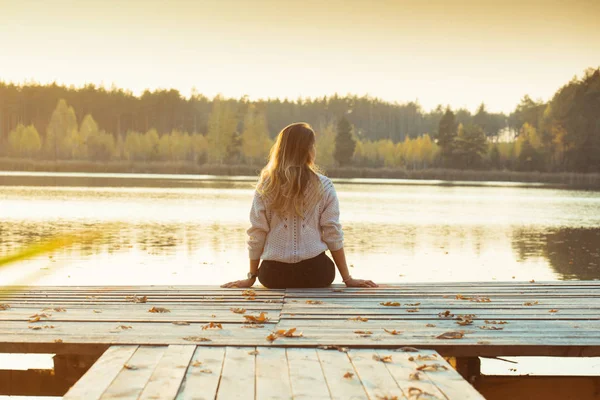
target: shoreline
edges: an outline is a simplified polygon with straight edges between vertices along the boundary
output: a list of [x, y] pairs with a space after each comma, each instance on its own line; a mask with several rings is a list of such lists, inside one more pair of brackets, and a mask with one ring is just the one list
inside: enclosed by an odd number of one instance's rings
[[[600, 190], [600, 173], [570, 173], [526, 172], [502, 170], [460, 170], [436, 168], [432, 169], [412, 170], [396, 168], [332, 167], [322, 169], [329, 177], [342, 180], [369, 179], [428, 181], [439, 181], [439, 183], [496, 182], [521, 183], [534, 185], [539, 184], [561, 187], [594, 190]], [[71, 160], [51, 161], [0, 158], [0, 171], [9, 172], [83, 173], [185, 175], [201, 175], [231, 177], [250, 177], [259, 175], [261, 166], [236, 165], [214, 165], [206, 164], [200, 165], [189, 162], [152, 162], [142, 163], [136, 162], [114, 161], [103, 163]]]

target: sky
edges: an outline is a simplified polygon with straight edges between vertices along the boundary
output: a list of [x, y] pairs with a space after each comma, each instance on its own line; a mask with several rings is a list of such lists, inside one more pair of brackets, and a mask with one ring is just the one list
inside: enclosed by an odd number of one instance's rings
[[392, 102], [418, 101], [426, 111], [439, 104], [474, 109], [483, 101], [490, 111], [510, 112], [525, 94], [546, 101], [562, 86], [575, 76], [581, 76], [587, 67], [600, 67], [600, 0], [509, 0], [414, 0], [169, 0], [0, 0], [0, 80], [21, 83], [31, 81], [81, 86], [87, 83], [125, 88], [138, 95], [146, 89], [175, 88], [188, 97], [193, 90], [211, 97], [219, 93], [227, 97], [275, 98], [319, 97], [336, 93], [374, 96]]

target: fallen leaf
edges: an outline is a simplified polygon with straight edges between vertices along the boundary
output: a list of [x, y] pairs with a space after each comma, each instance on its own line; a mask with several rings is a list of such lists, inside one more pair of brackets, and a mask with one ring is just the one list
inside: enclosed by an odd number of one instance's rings
[[292, 328], [288, 330], [278, 330], [274, 333], [281, 337], [301, 337], [303, 336], [302, 332], [296, 334], [295, 331], [296, 333], [297, 328]]
[[492, 342], [484, 340], [481, 340], [477, 342], [477, 344], [482, 345], [488, 345]]
[[509, 323], [507, 321], [497, 320], [499, 321], [493, 320], [485, 320], [485, 323], [488, 324], [494, 324], [498, 325], [507, 324]]
[[242, 328], [263, 328], [264, 326], [265, 325], [258, 324], [254, 324], [252, 325], [242, 325]]
[[253, 297], [257, 296], [256, 295], [256, 292], [254, 290], [250, 289], [247, 289], [242, 292], [242, 296]]
[[535, 280], [533, 279], [528, 282], [532, 283], [535, 283]]
[[391, 363], [392, 361], [392, 355], [389, 355], [381, 357], [379, 355], [375, 354], [373, 356], [373, 360], [378, 361], [380, 361], [386, 363]]
[[61, 339], [55, 339], [54, 342], [57, 343], [63, 343], [63, 340]]
[[202, 362], [198, 360], [193, 360], [195, 361], [192, 361], [190, 365], [194, 367], [198, 367], [203, 364], [202, 363]]
[[476, 296], [472, 298], [471, 297], [470, 301], [475, 302], [483, 302], [487, 303], [492, 301], [491, 300], [489, 297], [482, 297]]
[[100, 310], [93, 310], [94, 313], [102, 313], [102, 311]]
[[209, 324], [202, 326], [202, 330], [213, 329], [223, 329], [221, 323], [217, 323], [211, 322]]
[[535, 302], [526, 302], [525, 301], [524, 306], [531, 306], [539, 304], [539, 302], [537, 301], [533, 301]]
[[559, 311], [556, 309], [552, 309], [548, 311], [551, 313], [555, 313]]
[[350, 321], [354, 321], [367, 322], [368, 320], [369, 319], [359, 316], [355, 317], [354, 317], [347, 319]]
[[169, 309], [162, 307], [155, 307], [153, 306], [152, 308], [148, 310], [148, 312], [153, 313], [169, 313], [170, 311]]
[[139, 296], [135, 295], [133, 296], [127, 296], [125, 297], [126, 301], [137, 303], [146, 303], [147, 301], [147, 296]]
[[212, 341], [211, 339], [203, 337], [195, 336], [187, 336], [189, 337], [184, 337], [183, 340], [197, 342], [205, 342]]
[[265, 312], [261, 312], [259, 316], [245, 315], [244, 316], [245, 320], [246, 318], [246, 323], [263, 323], [269, 320], [268, 316], [267, 318]]
[[486, 330], [501, 330], [505, 329], [502, 327], [494, 326], [490, 326], [482, 325], [484, 326], [479, 326], [479, 329]]
[[275, 341], [278, 337], [276, 334], [272, 333], [270, 334], [266, 337], [267, 340], [271, 342]]
[[214, 314], [211, 315], [212, 318], [216, 318], [216, 315]]
[[416, 372], [410, 373], [409, 376], [409, 380], [420, 380], [421, 378], [421, 372], [417, 371]]
[[472, 316], [470, 315], [460, 315], [456, 316], [456, 323], [462, 326], [469, 325], [473, 323]]
[[401, 348], [395, 351], [410, 352], [419, 352], [419, 349], [412, 347], [406, 346]]
[[429, 323], [424, 326], [428, 327], [436, 327], [436, 325], [431, 323]]
[[384, 328], [384, 331], [392, 335], [398, 335], [402, 333], [401, 331], [393, 330], [389, 330]]
[[421, 365], [416, 368], [417, 371], [431, 371], [445, 370], [449, 369], [444, 365], [438, 364], [439, 363], [435, 363], [433, 364], [425, 364]]
[[317, 304], [315, 305], [323, 304], [323, 301], [313, 300], [306, 300], [306, 304]]
[[41, 311], [50, 311], [60, 312], [64, 312], [68, 311], [64, 308], [60, 307], [57, 307], [53, 308], [46, 308]]
[[421, 311], [417, 308], [415, 309], [407, 309], [406, 311], [410, 313], [413, 313]]
[[122, 366], [126, 369], [131, 370], [136, 370], [139, 368], [137, 367], [129, 364], [125, 364]]
[[388, 301], [386, 302], [381, 302], [380, 305], [387, 306], [391, 306], [396, 307], [402, 305], [398, 302], [394, 302]]
[[43, 328], [40, 326], [28, 326], [29, 329], [36, 330], [40, 330]]
[[463, 296], [462, 294], [457, 294], [455, 297], [455, 299], [460, 300], [471, 300], [471, 297], [467, 296]]
[[173, 321], [172, 324], [181, 326], [185, 326], [190, 325], [190, 323], [186, 321]]
[[230, 308], [230, 309], [233, 313], [240, 314], [244, 314], [246, 311], [246, 309], [242, 308]]
[[348, 348], [346, 347], [331, 345], [321, 345], [316, 348], [318, 348], [324, 350], [337, 350], [341, 352], [347, 353], [348, 352]]
[[406, 306], [416, 307], [418, 306], [422, 303], [419, 302], [415, 302], [417, 303], [410, 303], [404, 305]]
[[354, 375], [354, 374], [350, 372], [347, 372], [342, 376], [347, 379], [352, 379]]
[[454, 317], [454, 313], [453, 315], [450, 310], [446, 310], [446, 311], [440, 313], [437, 315], [441, 318], [447, 318]]
[[371, 335], [372, 333], [372, 331], [357, 330], [353, 332], [356, 334], [362, 334]]
[[212, 370], [208, 369], [204, 369], [197, 371], [201, 373], [211, 374], [212, 372]]
[[396, 396], [389, 396], [387, 395], [383, 396], [377, 395], [377, 399], [380, 400], [398, 400], [398, 397]]
[[12, 307], [8, 304], [0, 304], [0, 311], [2, 311], [10, 309]]
[[258, 350], [254, 350], [247, 353], [250, 355], [258, 355], [259, 353], [259, 351]]
[[446, 332], [436, 337], [438, 339], [462, 339], [464, 335], [464, 333], [463, 332], [453, 331], [449, 331], [451, 332]]

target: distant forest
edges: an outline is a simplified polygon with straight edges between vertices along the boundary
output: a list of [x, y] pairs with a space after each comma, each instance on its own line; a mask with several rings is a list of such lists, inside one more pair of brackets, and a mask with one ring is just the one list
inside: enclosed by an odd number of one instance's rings
[[[220, 96], [211, 99], [196, 92], [186, 99], [175, 89], [146, 91], [140, 97], [120, 88], [107, 89], [90, 85], [79, 88], [51, 85], [0, 83], [0, 157], [41, 160], [79, 160], [99, 162], [126, 161], [134, 163], [175, 162], [198, 164], [263, 165], [275, 135], [290, 122], [306, 121], [317, 130], [318, 162], [325, 167], [385, 167], [412, 169], [443, 168], [512, 170], [558, 172], [600, 172], [600, 69], [587, 69], [581, 78], [574, 78], [559, 89], [549, 102], [535, 101], [525, 95], [510, 114], [488, 112], [483, 102], [474, 114], [464, 109], [452, 110], [441, 105], [427, 112], [416, 103], [391, 103], [367, 96], [330, 96], [321, 98], [288, 100], [272, 99], [251, 101], [247, 98], [227, 99]], [[342, 146], [347, 155], [339, 153]]]

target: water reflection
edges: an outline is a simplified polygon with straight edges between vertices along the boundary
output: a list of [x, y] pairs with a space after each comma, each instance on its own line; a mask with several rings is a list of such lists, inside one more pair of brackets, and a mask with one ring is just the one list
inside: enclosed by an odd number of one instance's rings
[[[511, 187], [461, 187], [347, 184], [340, 183], [336, 185], [340, 197], [347, 250], [353, 274], [384, 282], [437, 281], [600, 279], [600, 195], [592, 192]], [[26, 273], [36, 273], [37, 284], [215, 284], [244, 275], [247, 265], [245, 233], [252, 192], [250, 179], [191, 187], [104, 187], [100, 185], [77, 186], [70, 184], [58, 186], [0, 186], [0, 255], [9, 253], [22, 246], [57, 234], [93, 230], [102, 231], [102, 238], [90, 244], [76, 245], [53, 254], [18, 264], [0, 273], [0, 283], [15, 283]]]

